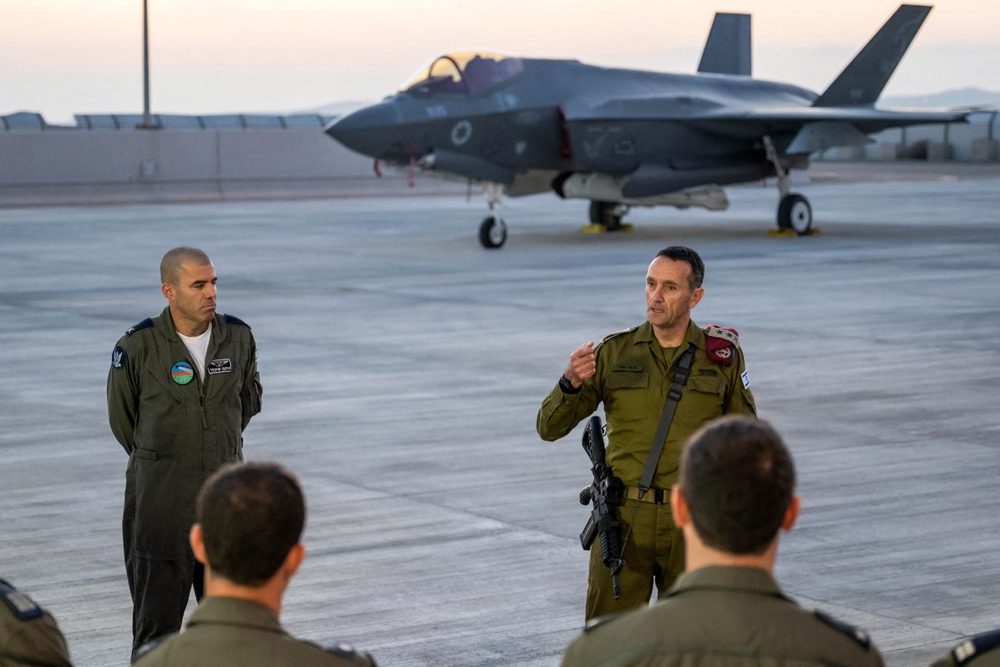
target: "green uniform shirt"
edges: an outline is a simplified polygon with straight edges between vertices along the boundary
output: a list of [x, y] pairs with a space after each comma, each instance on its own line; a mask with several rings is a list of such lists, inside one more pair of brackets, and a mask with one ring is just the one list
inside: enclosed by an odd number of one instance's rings
[[66, 642], [54, 618], [25, 594], [18, 591], [5, 581], [0, 578], [0, 667], [29, 665], [41, 667], [70, 667], [71, 663]]
[[281, 626], [273, 611], [267, 607], [247, 600], [227, 597], [206, 597], [192, 615], [183, 632], [163, 640], [133, 664], [142, 667], [174, 666], [181, 667], [270, 667], [290, 665], [305, 667], [375, 667], [376, 663], [369, 654], [356, 652], [344, 645], [329, 649], [290, 636]]
[[202, 483], [223, 464], [242, 460], [242, 431], [261, 407], [261, 387], [256, 365], [256, 346], [249, 326], [232, 316], [215, 315], [205, 363], [206, 373], [204, 382], [198, 377], [187, 349], [175, 330], [168, 307], [159, 316], [136, 325], [119, 340], [113, 352], [107, 383], [108, 412], [111, 431], [129, 456], [126, 477], [124, 524], [132, 527], [131, 542], [137, 556], [160, 559], [176, 559], [188, 554], [188, 532], [194, 521], [195, 500]]
[[770, 574], [762, 569], [750, 567], [706, 567], [683, 574], [666, 595], [651, 607], [619, 616], [597, 624], [571, 643], [564, 657], [562, 667], [679, 667], [686, 665], [738, 667], [768, 665], [795, 665], [801, 667], [880, 667], [883, 660], [864, 633], [824, 615], [805, 610], [784, 595]]
[[568, 434], [579, 422], [593, 413], [600, 403], [604, 403], [608, 433], [608, 461], [615, 473], [628, 486], [638, 486], [681, 353], [693, 342], [696, 348], [690, 376], [675, 413], [653, 482], [655, 488], [668, 489], [675, 481], [682, 448], [688, 437], [709, 420], [730, 413], [756, 415], [756, 410], [742, 353], [737, 347], [734, 361], [728, 366], [709, 360], [706, 351], [706, 337], [703, 330], [691, 322], [681, 345], [672, 351], [661, 348], [650, 324], [646, 324], [606, 337], [595, 349], [597, 368], [595, 375], [575, 394], [566, 393], [557, 384], [543, 402], [537, 416], [536, 429], [543, 440], [555, 440]]

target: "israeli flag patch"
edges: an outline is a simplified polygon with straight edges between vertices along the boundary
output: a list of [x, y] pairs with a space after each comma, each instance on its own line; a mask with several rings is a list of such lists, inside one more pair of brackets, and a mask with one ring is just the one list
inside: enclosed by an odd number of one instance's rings
[[741, 379], [745, 390], [750, 388], [750, 380], [748, 370], [744, 370], [741, 374]]

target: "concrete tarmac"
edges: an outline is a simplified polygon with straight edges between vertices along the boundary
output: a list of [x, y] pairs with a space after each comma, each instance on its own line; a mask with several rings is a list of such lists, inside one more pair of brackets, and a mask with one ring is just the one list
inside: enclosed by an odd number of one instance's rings
[[539, 197], [506, 202], [509, 241], [502, 251], [483, 251], [475, 238], [484, 202], [452, 196], [1, 210], [0, 221], [0, 337], [8, 378], [0, 387], [0, 573], [57, 615], [78, 666], [123, 665], [129, 653], [131, 608], [122, 562], [120, 519], [126, 458], [107, 428], [104, 389], [113, 343], [130, 325], [163, 309], [156, 266], [164, 250], [179, 244], [199, 245], [213, 257], [220, 277], [220, 309], [249, 321], [258, 341], [265, 407], [246, 432], [247, 458], [280, 460], [300, 475], [308, 498], [307, 560], [287, 594], [283, 622], [292, 633], [321, 643], [352, 642], [389, 667], [552, 667], [582, 624], [586, 561], [577, 537], [587, 515], [576, 499], [590, 472], [577, 431], [556, 444], [542, 443], [533, 430], [536, 410], [578, 344], [643, 321], [643, 271], [659, 247], [680, 243], [697, 248], [707, 262], [706, 297], [694, 312], [696, 321], [739, 328], [760, 413], [782, 432], [796, 457], [804, 506], [799, 526], [782, 540], [777, 577], [798, 600], [868, 629], [890, 665], [926, 665], [963, 636], [1000, 626], [1000, 372], [1000, 214], [1000, 176], [995, 168], [943, 174], [929, 169], [891, 181], [842, 165], [826, 166], [799, 190], [810, 197], [821, 234], [805, 238], [769, 238], [776, 199], [774, 188], [736, 188], [727, 214], [665, 209], [635, 211], [633, 233], [581, 236], [586, 204]]

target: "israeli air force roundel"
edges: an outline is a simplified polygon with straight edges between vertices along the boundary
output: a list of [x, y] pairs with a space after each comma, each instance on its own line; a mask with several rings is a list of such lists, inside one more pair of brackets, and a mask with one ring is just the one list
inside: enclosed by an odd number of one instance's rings
[[191, 382], [194, 376], [194, 372], [192, 366], [186, 361], [178, 361], [171, 366], [171, 376], [174, 382], [180, 385], [185, 385]]

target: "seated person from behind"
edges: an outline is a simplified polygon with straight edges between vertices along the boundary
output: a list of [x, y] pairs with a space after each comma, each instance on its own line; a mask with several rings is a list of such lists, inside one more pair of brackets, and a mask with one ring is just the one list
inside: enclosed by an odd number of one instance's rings
[[196, 523], [191, 529], [190, 540], [195, 557], [205, 566], [205, 596], [181, 633], [166, 637], [140, 650], [135, 664], [147, 667], [160, 665], [222, 667], [246, 667], [280, 665], [347, 667], [375, 667], [370, 655], [358, 653], [343, 645], [329, 649], [291, 637], [278, 623], [284, 591], [305, 557], [304, 547], [299, 541], [305, 521], [304, 497], [294, 475], [275, 463], [254, 463], [226, 465], [206, 481], [197, 498]]
[[671, 489], [671, 507], [676, 525], [684, 531], [686, 570], [656, 605], [596, 622], [569, 646], [564, 657], [563, 667], [700, 665], [774, 665], [866, 667], [884, 664], [864, 633], [822, 614], [805, 610], [783, 594], [773, 577], [780, 530], [790, 530], [797, 519], [801, 502], [794, 493], [795, 477], [793, 459], [777, 433], [765, 422], [746, 416], [732, 415], [710, 422], [692, 436], [683, 453], [678, 484]]

